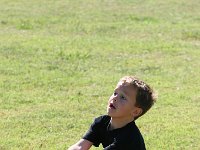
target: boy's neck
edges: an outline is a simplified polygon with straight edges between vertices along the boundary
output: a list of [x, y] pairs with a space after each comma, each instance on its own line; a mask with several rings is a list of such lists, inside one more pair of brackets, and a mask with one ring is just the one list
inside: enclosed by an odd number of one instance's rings
[[129, 123], [135, 120], [132, 118], [124, 118], [126, 119], [118, 118], [112, 118], [111, 116], [110, 125], [110, 130], [115, 130], [113, 129], [121, 128], [125, 126]]

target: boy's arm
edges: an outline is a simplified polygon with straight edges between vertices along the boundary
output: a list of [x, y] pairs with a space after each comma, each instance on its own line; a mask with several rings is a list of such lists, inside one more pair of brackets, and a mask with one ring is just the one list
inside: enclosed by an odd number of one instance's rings
[[68, 150], [89, 150], [92, 145], [93, 145], [93, 143], [85, 139], [83, 139], [79, 140], [76, 144], [72, 145], [69, 149], [68, 147]]

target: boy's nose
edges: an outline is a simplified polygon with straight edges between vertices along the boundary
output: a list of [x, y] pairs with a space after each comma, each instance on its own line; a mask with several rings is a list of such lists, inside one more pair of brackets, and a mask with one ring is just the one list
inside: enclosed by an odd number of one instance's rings
[[113, 101], [117, 101], [117, 96], [114, 96], [113, 99]]

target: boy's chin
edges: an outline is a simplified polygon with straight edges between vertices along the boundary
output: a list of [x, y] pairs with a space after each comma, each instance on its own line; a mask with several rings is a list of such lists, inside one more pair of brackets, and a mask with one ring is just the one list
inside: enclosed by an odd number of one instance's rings
[[108, 109], [107, 110], [107, 115], [110, 116], [110, 113]]
[[107, 115], [111, 117], [114, 115], [108, 110], [107, 111]]

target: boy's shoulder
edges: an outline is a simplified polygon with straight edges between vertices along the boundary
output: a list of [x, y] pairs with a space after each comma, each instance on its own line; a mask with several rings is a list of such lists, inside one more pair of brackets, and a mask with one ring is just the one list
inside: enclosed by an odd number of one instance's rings
[[103, 123], [109, 123], [111, 118], [110, 116], [106, 115], [102, 115], [100, 116], [96, 118], [95, 117], [94, 123], [98, 123], [96, 124]]
[[93, 130], [97, 130], [95, 131], [99, 130], [103, 130], [106, 129], [109, 123], [110, 123], [110, 119], [112, 119], [107, 115], [103, 115], [101, 116], [100, 116], [94, 119], [93, 123], [91, 125], [91, 129]]

